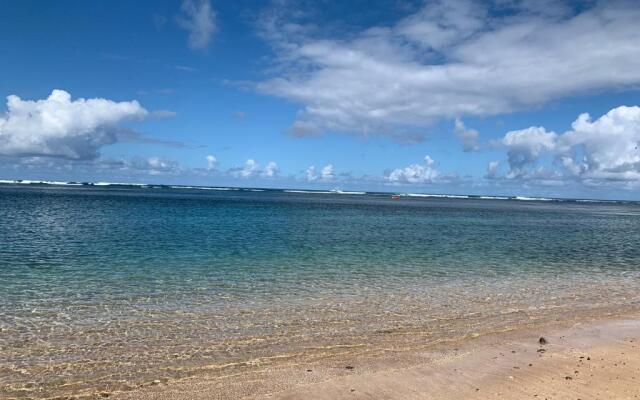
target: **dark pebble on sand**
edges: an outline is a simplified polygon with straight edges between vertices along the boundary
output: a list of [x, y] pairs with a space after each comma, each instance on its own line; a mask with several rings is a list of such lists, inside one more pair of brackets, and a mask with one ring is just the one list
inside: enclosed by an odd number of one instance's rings
[[540, 337], [539, 340], [539, 344], [542, 345], [546, 345], [547, 343], [547, 341], [544, 337]]
[[312, 372], [312, 370], [310, 369], [305, 370], [308, 372]]
[[566, 376], [565, 379], [567, 380], [571, 380], [574, 379], [570, 376]]
[[354, 368], [353, 366], [347, 365], [345, 368], [348, 370], [353, 370]]

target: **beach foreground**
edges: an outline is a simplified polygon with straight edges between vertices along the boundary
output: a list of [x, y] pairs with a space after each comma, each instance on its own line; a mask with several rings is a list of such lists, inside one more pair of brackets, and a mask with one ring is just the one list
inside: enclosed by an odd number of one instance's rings
[[[154, 399], [446, 399], [640, 399], [640, 317], [633, 317], [593, 321], [564, 326], [560, 325], [494, 334], [464, 341], [444, 344], [435, 348], [409, 354], [395, 354], [382, 361], [352, 360], [333, 361], [333, 365], [296, 365], [281, 369], [259, 371], [251, 376], [227, 376], [209, 380], [201, 378], [151, 386], [115, 396], [121, 400]], [[541, 335], [548, 342], [542, 346], [539, 342]]]

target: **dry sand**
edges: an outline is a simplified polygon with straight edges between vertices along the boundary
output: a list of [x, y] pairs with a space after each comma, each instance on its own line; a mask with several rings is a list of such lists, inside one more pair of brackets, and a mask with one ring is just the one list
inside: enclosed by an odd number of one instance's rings
[[[318, 399], [574, 399], [640, 399], [640, 317], [577, 324], [569, 327], [541, 328], [483, 336], [478, 338], [413, 352], [392, 354], [377, 360], [333, 360], [327, 363], [291, 365], [238, 375], [212, 379], [201, 377], [180, 382], [162, 383], [110, 397], [124, 400], [153, 399]], [[547, 344], [539, 345], [540, 336], [545, 336]]]

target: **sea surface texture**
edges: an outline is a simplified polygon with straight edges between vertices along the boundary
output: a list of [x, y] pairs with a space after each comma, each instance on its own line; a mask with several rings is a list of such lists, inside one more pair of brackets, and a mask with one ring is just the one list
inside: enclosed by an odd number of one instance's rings
[[182, 188], [72, 187], [0, 185], [0, 398], [47, 398], [59, 396], [87, 396], [197, 376], [222, 376], [283, 363], [303, 363], [421, 348], [445, 340], [471, 338], [486, 333], [533, 324], [634, 311], [640, 307], [640, 205], [633, 203], [403, 197], [396, 201], [386, 194], [296, 193], [272, 190], [205, 190]]

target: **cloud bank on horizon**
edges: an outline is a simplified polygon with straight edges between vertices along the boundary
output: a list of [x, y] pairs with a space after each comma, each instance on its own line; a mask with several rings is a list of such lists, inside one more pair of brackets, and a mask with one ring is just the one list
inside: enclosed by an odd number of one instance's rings
[[[141, 99], [114, 100], [100, 96], [74, 99], [67, 88], [46, 88], [51, 93], [42, 99], [22, 99], [19, 86], [9, 93], [4, 114], [0, 113], [0, 162], [11, 166], [11, 171], [80, 171], [140, 178], [205, 179], [273, 186], [317, 185], [324, 186], [412, 187], [499, 192], [519, 188], [577, 186], [589, 188], [634, 190], [640, 187], [640, 104], [616, 104], [603, 114], [591, 115], [583, 109], [568, 117], [575, 121], [563, 128], [549, 127], [546, 121], [522, 121], [518, 128], [476, 128], [483, 120], [543, 109], [547, 104], [580, 96], [588, 98], [640, 89], [640, 5], [631, 1], [594, 2], [437, 0], [411, 5], [396, 17], [343, 25], [322, 19], [322, 11], [308, 3], [279, 0], [260, 10], [254, 10], [249, 22], [254, 39], [270, 49], [258, 65], [262, 68], [257, 79], [227, 80], [242, 96], [263, 96], [292, 104], [297, 112], [284, 118], [291, 122], [285, 130], [289, 141], [324, 141], [329, 134], [350, 136], [355, 149], [362, 140], [383, 140], [396, 149], [406, 149], [407, 156], [395, 161], [386, 158], [360, 175], [341, 167], [328, 152], [322, 160], [292, 165], [286, 151], [266, 155], [250, 145], [241, 160], [229, 161], [218, 147], [210, 146], [190, 164], [173, 159], [172, 154], [195, 148], [181, 137], [169, 141], [149, 135], [140, 131], [161, 118], [182, 118], [182, 113], [147, 105], [150, 91], [140, 91]], [[215, 59], [218, 44], [233, 37], [224, 37], [229, 16], [208, 0], [183, 0], [173, 14], [162, 18], [159, 26], [173, 21], [187, 53], [204, 60]], [[106, 149], [126, 145], [159, 145], [164, 149], [157, 155], [104, 155]], [[446, 124], [449, 136], [457, 141], [457, 147], [434, 154], [431, 131]], [[199, 76], [207, 69], [175, 58], [170, 67], [182, 75]], [[455, 165], [466, 160], [481, 159], [484, 166], [480, 173], [459, 173]], [[261, 113], [235, 110], [229, 116], [237, 124], [249, 124]], [[155, 90], [157, 96], [177, 96], [174, 89]], [[264, 135], [283, 135], [281, 130]]]
[[[640, 182], [640, 107], [619, 106], [594, 121], [589, 114], [583, 113], [572, 123], [571, 129], [561, 134], [546, 130], [544, 127], [532, 127], [506, 133], [501, 144], [507, 148], [508, 160], [510, 169], [505, 178], [561, 180], [570, 179], [577, 179], [589, 184], [597, 184], [601, 181]], [[546, 153], [553, 155], [556, 163], [560, 164], [562, 173], [558, 176], [558, 170], [548, 171], [539, 168], [533, 171], [527, 167], [536, 165], [541, 155]]]

